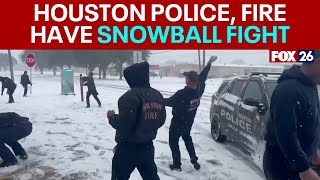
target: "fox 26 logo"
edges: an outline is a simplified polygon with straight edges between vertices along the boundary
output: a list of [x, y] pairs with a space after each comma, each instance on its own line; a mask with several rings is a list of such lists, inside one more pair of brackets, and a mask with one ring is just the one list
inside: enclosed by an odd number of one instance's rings
[[298, 51], [270, 51], [270, 62], [273, 63], [286, 63], [308, 62], [313, 62], [314, 60], [314, 50], [300, 50]]

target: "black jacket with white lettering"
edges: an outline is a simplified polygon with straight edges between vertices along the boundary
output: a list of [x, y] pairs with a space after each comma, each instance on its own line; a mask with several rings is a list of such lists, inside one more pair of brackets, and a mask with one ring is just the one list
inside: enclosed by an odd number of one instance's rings
[[310, 160], [315, 153], [319, 146], [320, 131], [319, 102], [317, 88], [315, 83], [301, 72], [299, 66], [294, 66], [290, 69], [284, 71], [278, 81], [278, 85], [274, 91], [271, 99], [270, 120], [267, 126], [267, 133], [265, 137], [267, 144], [267, 148], [273, 149], [273, 152], [281, 152], [279, 153], [272, 153], [272, 160], [281, 159], [287, 159], [287, 162], [273, 162], [279, 164], [283, 164], [283, 168], [290, 167], [292, 172], [297, 173], [307, 170], [309, 167]]
[[173, 108], [172, 111], [173, 117], [171, 123], [171, 128], [179, 129], [180, 130], [184, 132], [190, 132], [190, 131], [192, 127], [197, 110], [200, 104], [200, 100], [204, 92], [206, 84], [205, 83], [206, 80], [209, 72], [211, 68], [211, 64], [208, 64], [204, 69], [199, 75], [198, 86], [195, 90], [190, 88], [186, 86], [185, 88], [178, 91], [172, 96], [169, 98], [165, 99], [165, 102], [166, 106], [169, 106]]
[[116, 143], [146, 143], [150, 142], [155, 139], [157, 134], [157, 130], [164, 124], [166, 117], [166, 113], [163, 96], [160, 92], [150, 87], [149, 80], [149, 64], [146, 62], [142, 62], [144, 63], [135, 64], [129, 67], [124, 70], [124, 76], [131, 89], [121, 96], [118, 103], [119, 114], [114, 116], [108, 120], [112, 127], [116, 129]]

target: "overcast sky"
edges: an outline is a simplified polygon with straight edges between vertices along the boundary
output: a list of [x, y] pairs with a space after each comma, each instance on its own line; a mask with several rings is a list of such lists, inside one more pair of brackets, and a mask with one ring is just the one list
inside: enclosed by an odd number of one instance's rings
[[[218, 61], [215, 63], [222, 64], [228, 64], [237, 60], [242, 60], [246, 64], [268, 64], [269, 56], [269, 51], [265, 50], [206, 50], [206, 60], [207, 60], [214, 55], [218, 56]], [[149, 60], [150, 64], [157, 64], [164, 65], [184, 63], [198, 63], [198, 50], [152, 50]], [[13, 50], [12, 55], [18, 59], [19, 55], [22, 51], [18, 50]], [[0, 50], [0, 52], [4, 52], [7, 53], [7, 50]], [[203, 51], [201, 49], [201, 60]]]
[[[269, 51], [265, 50], [205, 50], [206, 60], [210, 59], [210, 56], [218, 56], [218, 61], [215, 63], [224, 64], [228, 64], [233, 61], [238, 60], [242, 60], [246, 64], [268, 64], [269, 58]], [[154, 64], [183, 63], [198, 63], [198, 50], [153, 50], [149, 60], [150, 64]], [[203, 50], [200, 50], [201, 60], [203, 56]]]

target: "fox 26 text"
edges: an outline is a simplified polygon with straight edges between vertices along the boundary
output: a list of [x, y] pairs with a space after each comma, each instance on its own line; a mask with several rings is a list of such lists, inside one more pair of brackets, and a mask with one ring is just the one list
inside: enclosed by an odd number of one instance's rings
[[312, 62], [315, 60], [314, 55], [314, 50], [299, 50], [297, 51], [270, 51], [270, 57], [269, 62], [274, 63], [287, 63], [308, 62]]

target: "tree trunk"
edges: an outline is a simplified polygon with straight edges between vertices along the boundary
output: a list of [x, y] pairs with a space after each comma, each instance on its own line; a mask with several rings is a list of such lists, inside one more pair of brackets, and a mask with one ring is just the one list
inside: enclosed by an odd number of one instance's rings
[[106, 73], [107, 75], [106, 70], [107, 72], [107, 67], [105, 65], [102, 70], [103, 72], [103, 77], [105, 80], [106, 77]]
[[89, 68], [89, 72], [93, 72], [95, 68], [95, 67], [89, 65], [88, 70]]
[[101, 65], [98, 67], [99, 71], [99, 79], [101, 79], [101, 74], [102, 70]]
[[53, 74], [56, 75], [56, 66], [54, 66], [53, 69]]
[[122, 80], [123, 76], [123, 64], [120, 62], [118, 62], [117, 66], [119, 67], [117, 67], [119, 75], [119, 79]]
[[123, 74], [121, 70], [119, 73], [119, 79], [122, 80], [123, 78]]
[[8, 56], [9, 61], [9, 65], [11, 77], [11, 79], [14, 83], [14, 76], [13, 65], [11, 53], [11, 50], [8, 50], [8, 54], [9, 58]]

